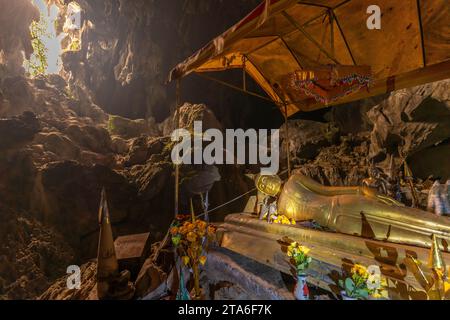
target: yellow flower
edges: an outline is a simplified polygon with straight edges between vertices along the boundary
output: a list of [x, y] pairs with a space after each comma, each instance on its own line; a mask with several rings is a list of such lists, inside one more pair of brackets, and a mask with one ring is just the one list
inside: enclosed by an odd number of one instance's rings
[[386, 290], [376, 290], [371, 296], [376, 299], [383, 299], [381, 298], [387, 299], [389, 298], [388, 291]]
[[189, 232], [187, 235], [187, 240], [191, 242], [195, 242], [197, 239], [197, 235], [193, 232]]
[[376, 299], [380, 299], [382, 296], [380, 293], [376, 292], [372, 294], [372, 297]]
[[368, 275], [368, 273], [367, 269], [363, 266], [359, 264], [355, 264], [352, 269], [351, 272], [354, 274], [356, 274], [362, 277], [364, 277]]
[[184, 256], [183, 255], [182, 260], [185, 266], [186, 264], [186, 267], [189, 263], [190, 259], [188, 256]]
[[202, 256], [199, 258], [199, 262], [203, 265], [205, 265], [206, 261], [207, 261], [207, 257], [206, 256]]
[[201, 230], [205, 230], [207, 226], [207, 223], [206, 222], [201, 220], [197, 220], [196, 222], [196, 226]]
[[287, 255], [288, 257], [292, 257], [292, 250], [288, 250]]
[[183, 226], [179, 228], [179, 233], [183, 235], [187, 234], [188, 231], [186, 227], [184, 226]]
[[296, 225], [296, 221], [293, 219], [291, 219], [291, 223], [292, 225]]
[[301, 252], [305, 255], [307, 255], [310, 251], [310, 249], [309, 248], [304, 246], [300, 246], [300, 248], [299, 248]]
[[178, 233], [179, 229], [178, 227], [173, 227], [170, 229], [170, 233], [173, 235], [176, 235]]
[[206, 230], [205, 229], [201, 229], [197, 231], [198, 236], [200, 237], [204, 237], [206, 233]]
[[386, 290], [381, 290], [380, 293], [381, 293], [381, 297], [387, 299], [389, 298], [388, 291]]
[[209, 225], [207, 229], [208, 235], [212, 236], [213, 235], [216, 233], [216, 227], [211, 225]]

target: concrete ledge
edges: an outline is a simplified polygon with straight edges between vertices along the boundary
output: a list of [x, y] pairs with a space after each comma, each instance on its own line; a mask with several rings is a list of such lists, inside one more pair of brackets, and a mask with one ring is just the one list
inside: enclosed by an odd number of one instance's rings
[[281, 272], [231, 251], [224, 248], [218, 248], [209, 252], [205, 271], [209, 282], [214, 283], [225, 281], [236, 284], [246, 292], [250, 296], [255, 299], [264, 300], [294, 300], [294, 297], [290, 289], [288, 289]]

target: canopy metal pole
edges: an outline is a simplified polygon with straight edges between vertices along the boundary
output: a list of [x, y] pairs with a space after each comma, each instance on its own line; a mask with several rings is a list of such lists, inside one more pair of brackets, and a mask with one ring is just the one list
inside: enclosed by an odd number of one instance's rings
[[281, 14], [297, 29], [304, 34], [305, 37], [309, 40], [322, 52], [331, 60], [337, 64], [339, 65], [339, 62], [324, 48], [302, 27], [299, 23], [288, 14], [284, 11]]
[[244, 55], [243, 60], [243, 69], [242, 67], [243, 71], [243, 90], [246, 91], [247, 91], [246, 74], [246, 59]]
[[289, 136], [288, 117], [287, 105], [285, 102], [284, 106], [284, 110], [285, 126], [286, 127], [285, 134], [285, 142], [287, 157], [287, 161], [288, 177], [292, 176], [291, 175], [291, 165], [290, 160], [289, 141]]
[[[180, 118], [181, 96], [181, 79], [178, 79], [176, 83], [176, 100], [175, 121], [175, 126], [174, 124], [175, 130], [179, 128], [180, 122]], [[179, 211], [179, 179], [180, 171], [179, 164], [175, 164], [175, 192], [174, 209], [174, 213], [175, 217], [178, 215]]]
[[259, 98], [276, 104], [278, 105], [278, 103], [269, 98], [247, 90], [245, 90], [239, 87], [216, 78], [207, 75], [202, 73], [196, 72], [195, 74], [208, 80], [216, 82], [222, 85], [233, 89]]

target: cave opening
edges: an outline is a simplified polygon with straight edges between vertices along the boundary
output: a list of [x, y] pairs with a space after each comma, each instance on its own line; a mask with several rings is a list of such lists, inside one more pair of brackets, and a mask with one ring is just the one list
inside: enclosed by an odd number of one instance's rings
[[40, 75], [55, 74], [59, 74], [63, 66], [61, 55], [67, 51], [79, 51], [81, 48], [81, 8], [79, 4], [75, 2], [71, 2], [66, 5], [46, 0], [30, 0], [35, 7], [39, 10], [40, 15], [39, 20], [33, 20], [30, 26], [30, 35], [33, 48], [33, 52], [29, 59], [24, 59], [23, 65], [28, 76], [33, 77]]
[[62, 35], [58, 36], [56, 31], [55, 24], [59, 13], [59, 9], [55, 4], [49, 5], [43, 0], [32, 0], [33, 5], [39, 9], [40, 16], [38, 21], [33, 21], [30, 26], [30, 34], [32, 39], [33, 53], [28, 60], [24, 59], [24, 67], [28, 75], [32, 76], [36, 76], [40, 74], [48, 74], [59, 73], [62, 67], [60, 55], [61, 53], [61, 39]]

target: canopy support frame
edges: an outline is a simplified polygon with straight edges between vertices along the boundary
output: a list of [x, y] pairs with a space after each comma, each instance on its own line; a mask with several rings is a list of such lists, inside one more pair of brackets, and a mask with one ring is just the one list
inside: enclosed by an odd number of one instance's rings
[[284, 103], [284, 112], [285, 130], [285, 145], [286, 149], [287, 161], [288, 179], [291, 175], [291, 166], [289, 145], [289, 131], [288, 114], [287, 105], [288, 104]]
[[317, 42], [301, 25], [290, 16], [287, 12], [283, 11], [281, 14], [297, 29], [311, 42], [323, 53], [331, 60], [335, 63], [339, 65], [340, 64], [326, 49], [322, 47], [322, 45]]
[[243, 90], [246, 91], [247, 91], [247, 87], [246, 70], [246, 57], [244, 54], [242, 60], [243, 64], [243, 69], [242, 67], [243, 73], [242, 75], [243, 79]]
[[200, 72], [194, 72], [194, 74], [198, 75], [198, 76], [217, 83], [222, 85], [233, 89], [256, 97], [273, 103], [277, 105], [278, 105], [278, 103], [267, 97], [265, 97], [257, 93], [239, 87], [222, 80], [212, 77]]
[[357, 64], [352, 51], [346, 37], [344, 33], [337, 17], [334, 12], [334, 10], [332, 10], [333, 15], [334, 17], [334, 21], [336, 21], [336, 24], [339, 30], [343, 40], [349, 53], [353, 63], [356, 67]]
[[[176, 103], [175, 118], [175, 122], [174, 126], [175, 130], [179, 129], [180, 123], [180, 118], [181, 96], [181, 78], [177, 79], [176, 86]], [[179, 190], [180, 170], [180, 166], [179, 164], [175, 164], [175, 185], [174, 210], [174, 214], [175, 218], [178, 216], [179, 212]], [[178, 141], [178, 133], [176, 136]]]
[[[248, 94], [273, 103], [278, 106], [279, 104], [271, 99], [245, 89], [245, 81], [244, 84], [244, 89], [240, 88], [239, 87], [216, 78], [208, 76], [204, 74], [196, 72], [197, 75], [206, 79], [220, 84], [227, 87], [231, 88], [240, 92]], [[285, 141], [287, 157], [287, 163], [288, 177], [292, 176], [291, 175], [291, 166], [289, 146], [289, 130], [288, 121], [289, 119], [287, 106], [289, 105], [285, 102], [281, 103], [284, 107], [284, 111], [283, 113], [286, 130], [285, 131]], [[245, 64], [243, 69], [244, 75], [245, 80]]]
[[284, 45], [290, 52], [293, 57], [296, 61], [300, 67], [301, 69], [305, 69], [305, 68], [299, 58], [294, 52], [291, 47], [290, 47], [282, 36], [278, 37], [280, 38]]
[[417, 7], [418, 17], [420, 33], [422, 54], [423, 64], [424, 67], [427, 67], [426, 54], [426, 52], [424, 40], [424, 32], [422, 22], [422, 14], [420, 4], [420, 0], [418, 0], [416, 1]]

